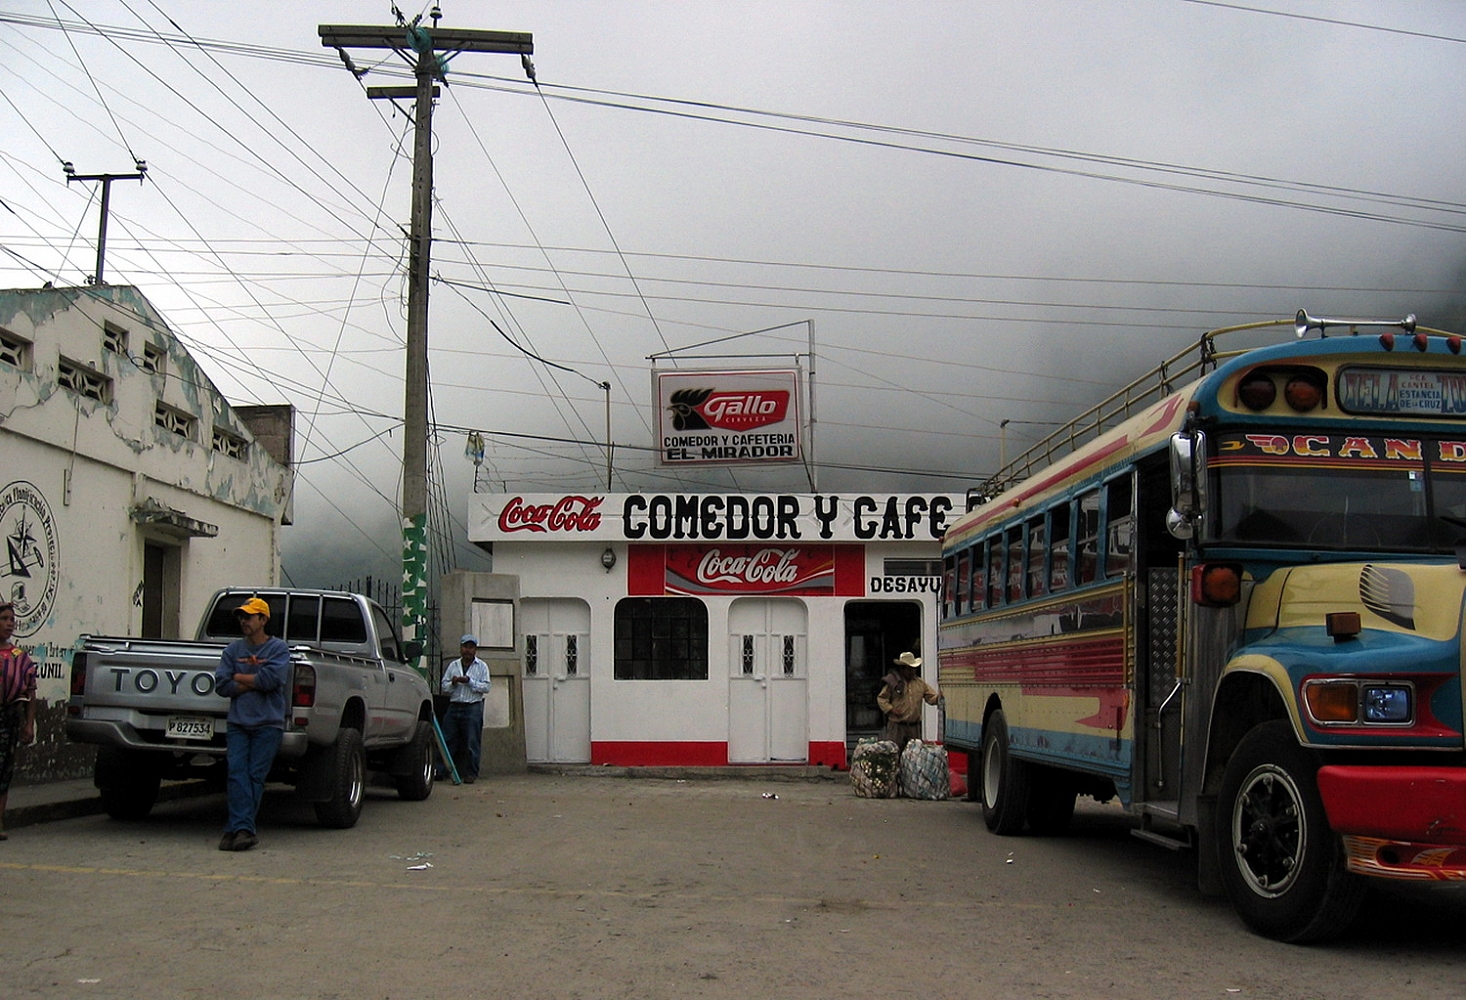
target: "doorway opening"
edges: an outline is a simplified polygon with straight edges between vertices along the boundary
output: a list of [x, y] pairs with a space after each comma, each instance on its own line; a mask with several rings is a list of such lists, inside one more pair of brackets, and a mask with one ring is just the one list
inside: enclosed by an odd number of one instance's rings
[[142, 617], [140, 636], [144, 638], [176, 639], [180, 637], [181, 549], [177, 546], [145, 540], [143, 556], [143, 577], [140, 598]]
[[900, 601], [852, 601], [845, 605], [845, 703], [847, 756], [859, 738], [878, 735], [884, 729], [884, 720], [876, 702], [882, 683], [881, 678], [892, 669], [892, 661], [904, 651], [910, 651], [921, 657], [922, 609], [920, 603]]

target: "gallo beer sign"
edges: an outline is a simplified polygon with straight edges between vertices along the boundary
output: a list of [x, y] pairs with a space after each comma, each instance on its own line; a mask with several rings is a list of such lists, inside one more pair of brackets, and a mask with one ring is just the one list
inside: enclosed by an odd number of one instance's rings
[[653, 372], [658, 418], [659, 462], [664, 465], [718, 465], [800, 461], [801, 422], [799, 412], [799, 372], [791, 370], [664, 372]]

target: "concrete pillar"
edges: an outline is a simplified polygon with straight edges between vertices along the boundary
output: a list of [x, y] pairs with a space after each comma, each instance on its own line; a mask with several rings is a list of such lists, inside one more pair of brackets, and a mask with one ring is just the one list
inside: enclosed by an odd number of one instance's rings
[[[479, 640], [478, 656], [489, 666], [492, 688], [485, 702], [481, 771], [482, 775], [524, 773], [527, 769], [519, 628], [519, 580], [518, 576], [454, 570], [441, 578], [441, 649], [457, 652], [462, 634], [473, 633]], [[446, 663], [436, 665], [434, 684], [440, 679]]]

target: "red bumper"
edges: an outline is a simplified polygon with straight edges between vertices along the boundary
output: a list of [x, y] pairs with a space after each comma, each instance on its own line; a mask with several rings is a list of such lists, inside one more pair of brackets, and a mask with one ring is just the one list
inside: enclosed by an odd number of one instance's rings
[[1407, 879], [1466, 880], [1466, 768], [1326, 766], [1318, 771], [1318, 788], [1332, 829], [1343, 836], [1349, 869], [1360, 874]]

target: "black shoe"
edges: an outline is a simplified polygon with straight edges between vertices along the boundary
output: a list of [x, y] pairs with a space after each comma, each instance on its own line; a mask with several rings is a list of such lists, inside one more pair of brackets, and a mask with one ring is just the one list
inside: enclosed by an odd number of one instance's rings
[[471, 784], [475, 783], [477, 779], [477, 775], [466, 775], [462, 777], [462, 781], [467, 784]]
[[218, 850], [223, 851], [231, 851], [235, 850], [235, 844], [239, 831], [230, 831], [223, 834], [218, 846]]
[[254, 832], [248, 831], [238, 831], [235, 836], [231, 849], [236, 852], [249, 850], [258, 844], [258, 838]]

